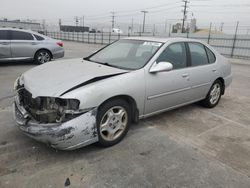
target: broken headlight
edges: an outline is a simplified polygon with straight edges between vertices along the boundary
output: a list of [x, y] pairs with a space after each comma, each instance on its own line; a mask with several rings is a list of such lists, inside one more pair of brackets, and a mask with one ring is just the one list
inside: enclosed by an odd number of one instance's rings
[[23, 87], [23, 76], [22, 75], [20, 76], [15, 80], [14, 85], [13, 87], [14, 91], [18, 91], [17, 90]]
[[39, 97], [41, 98], [37, 98], [36, 101], [38, 103], [38, 107], [39, 106], [46, 110], [57, 110], [61, 112], [66, 111], [75, 111], [79, 109], [79, 104], [80, 104], [79, 100], [75, 99], [63, 99], [59, 98], [45, 97]]
[[76, 117], [82, 113], [79, 109], [80, 101], [76, 99], [66, 99], [50, 97], [37, 97], [32, 101], [30, 106], [29, 111], [36, 120], [40, 122], [47, 123], [63, 122], [67, 121]]

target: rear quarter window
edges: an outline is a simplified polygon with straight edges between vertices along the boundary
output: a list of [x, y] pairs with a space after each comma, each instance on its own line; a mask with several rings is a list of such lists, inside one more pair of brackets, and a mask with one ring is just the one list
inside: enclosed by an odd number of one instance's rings
[[34, 34], [33, 34], [38, 41], [46, 40], [43, 38], [44, 37]]
[[216, 60], [216, 58], [214, 54], [209, 48], [205, 47], [207, 54], [209, 62], [210, 63], [214, 63]]

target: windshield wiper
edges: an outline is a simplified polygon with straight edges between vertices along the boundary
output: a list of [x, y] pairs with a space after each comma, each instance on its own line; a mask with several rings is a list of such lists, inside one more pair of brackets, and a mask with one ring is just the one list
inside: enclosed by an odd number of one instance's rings
[[111, 64], [110, 64], [106, 62], [104, 63], [99, 63], [107, 66], [123, 69], [121, 67]]
[[118, 68], [124, 70], [135, 70], [133, 69], [122, 67], [108, 63], [109, 62], [102, 62], [94, 61], [89, 58], [84, 58], [84, 60], [85, 60], [99, 64], [111, 67]]

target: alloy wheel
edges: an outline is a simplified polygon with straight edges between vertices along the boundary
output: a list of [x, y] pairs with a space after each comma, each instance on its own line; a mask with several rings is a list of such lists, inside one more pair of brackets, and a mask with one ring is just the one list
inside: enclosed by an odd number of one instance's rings
[[107, 110], [107, 111], [103, 116], [100, 123], [100, 134], [103, 139], [107, 141], [113, 141], [120, 137], [125, 130], [127, 125], [128, 125], [128, 114], [124, 108], [120, 106], [115, 106]]

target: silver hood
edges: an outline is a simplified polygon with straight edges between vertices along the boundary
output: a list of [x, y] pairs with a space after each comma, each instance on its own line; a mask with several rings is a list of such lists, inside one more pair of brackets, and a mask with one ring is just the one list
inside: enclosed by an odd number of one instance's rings
[[87, 61], [80, 59], [71, 59], [67, 60], [52, 62], [38, 66], [24, 73], [21, 77], [22, 82], [27, 90], [31, 93], [33, 98], [40, 96], [44, 96], [59, 97], [64, 93], [84, 84], [86, 82], [93, 80], [97, 81], [98, 79], [107, 78], [105, 77], [124, 73], [128, 71], [124, 70], [107, 66]]

